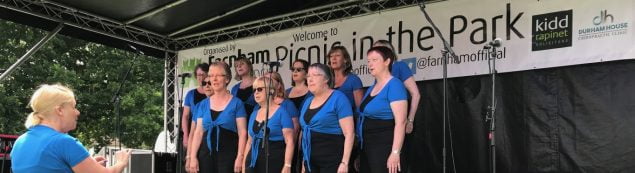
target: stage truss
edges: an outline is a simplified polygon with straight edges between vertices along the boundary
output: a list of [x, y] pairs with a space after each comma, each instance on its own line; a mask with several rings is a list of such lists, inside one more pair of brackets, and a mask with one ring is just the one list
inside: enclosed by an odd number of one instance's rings
[[[294, 28], [336, 20], [342, 20], [348, 18], [375, 13], [387, 10], [391, 10], [413, 6], [419, 3], [415, 0], [364, 0], [360, 1], [345, 1], [325, 6], [305, 10], [283, 15], [237, 25], [185, 36], [174, 38], [175, 49], [182, 50], [207, 45], [235, 39], [249, 37]], [[438, 2], [444, 0], [436, 0], [434, 1], [427, 1], [426, 3]]]
[[[289, 29], [311, 25], [381, 12], [387, 10], [416, 6], [419, 2], [415, 0], [349, 0], [328, 5], [246, 23], [195, 34], [171, 37], [143, 29], [129, 24], [133, 20], [139, 20], [139, 17], [123, 21], [119, 21], [47, 0], [1, 0], [0, 7], [35, 16], [67, 25], [148, 47], [165, 52], [164, 59], [165, 63], [164, 80], [164, 129], [167, 133], [166, 143], [178, 140], [179, 119], [176, 111], [177, 101], [176, 65], [178, 60], [177, 51], [216, 43]], [[177, 152], [175, 148], [166, 148], [167, 151]], [[446, 0], [433, 0], [425, 3], [432, 3]]]

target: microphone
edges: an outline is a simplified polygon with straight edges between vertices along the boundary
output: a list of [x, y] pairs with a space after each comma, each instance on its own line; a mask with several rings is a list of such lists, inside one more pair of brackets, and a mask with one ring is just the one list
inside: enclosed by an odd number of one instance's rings
[[426, 7], [425, 4], [425, 0], [418, 1], [418, 0], [417, 1], [418, 5], [419, 3], [420, 8], [422, 8], [422, 9]]
[[485, 48], [483, 49], [490, 49], [492, 47], [500, 47], [502, 45], [501, 41], [502, 43], [502, 39], [500, 38], [495, 38], [495, 39], [491, 41], [483, 47]]
[[135, 52], [142, 55], [145, 55], [144, 52], [138, 49], [134, 46], [130, 44], [128, 44], [128, 48], [129, 47]]
[[267, 65], [279, 67], [283, 65], [284, 64], [278, 61], [268, 61], [266, 62], [262, 62]]
[[181, 73], [183, 74], [179, 74], [178, 77], [188, 78], [191, 77], [191, 73]]

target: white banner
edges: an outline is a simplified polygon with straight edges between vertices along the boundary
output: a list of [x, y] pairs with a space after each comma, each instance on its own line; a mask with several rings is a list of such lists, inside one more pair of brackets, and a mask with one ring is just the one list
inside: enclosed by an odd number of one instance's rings
[[[427, 5], [426, 9], [456, 53], [460, 62], [451, 61], [448, 67], [448, 77], [455, 77], [486, 74], [488, 70], [488, 53], [482, 49], [485, 44], [495, 38], [502, 38], [502, 45], [497, 52], [496, 68], [500, 72], [509, 72], [634, 58], [633, 46], [634, 38], [632, 26], [634, 19], [633, 0], [613, 0], [609, 1], [587, 0], [519, 0], [511, 1], [489, 0], [450, 0]], [[373, 41], [381, 39], [390, 40], [395, 47], [400, 60], [407, 63], [415, 75], [416, 81], [442, 78], [441, 50], [443, 46], [440, 39], [417, 6], [293, 29], [180, 51], [178, 55], [178, 73], [193, 71], [194, 66], [200, 62], [223, 61], [233, 64], [233, 59], [238, 56], [246, 56], [251, 60], [258, 74], [263, 68], [262, 61], [281, 61], [284, 65], [279, 71], [286, 80], [285, 86], [290, 87], [290, 65], [296, 58], [305, 59], [312, 63], [326, 63], [325, 55], [332, 45], [341, 45], [347, 48], [353, 59], [353, 72], [359, 75], [365, 86], [371, 85], [373, 79], [368, 70], [365, 59], [366, 53]], [[190, 88], [195, 87], [194, 79], [190, 78], [185, 87]]]

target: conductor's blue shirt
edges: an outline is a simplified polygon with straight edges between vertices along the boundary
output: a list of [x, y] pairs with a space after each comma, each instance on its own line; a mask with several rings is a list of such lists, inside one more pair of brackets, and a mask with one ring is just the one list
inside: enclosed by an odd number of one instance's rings
[[61, 133], [47, 126], [41, 125], [37, 125], [28, 129], [28, 131], [17, 139], [13, 147], [11, 154], [11, 169], [16, 173], [72, 173], [72, 167], [74, 167], [82, 161], [89, 157], [89, 153], [78, 140], [65, 133]]

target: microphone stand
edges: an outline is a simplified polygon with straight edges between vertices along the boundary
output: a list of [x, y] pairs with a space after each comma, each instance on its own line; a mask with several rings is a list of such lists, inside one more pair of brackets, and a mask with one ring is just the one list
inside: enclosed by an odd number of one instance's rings
[[[495, 149], [496, 151], [495, 138], [495, 122], [496, 118], [495, 114], [496, 110], [496, 95], [495, 97], [496, 75], [497, 73], [495, 64], [497, 56], [496, 55], [496, 47], [501, 45], [492, 45], [491, 48], [492, 52], [490, 56], [492, 60], [492, 65], [489, 70], [492, 79], [491, 84], [492, 88], [491, 93], [491, 104], [492, 105], [488, 106], [489, 110], [485, 120], [489, 122], [489, 132], [488, 137], [489, 141], [490, 159], [490, 173], [496, 173], [496, 154]], [[487, 45], [486, 48], [490, 48]], [[489, 59], [488, 62], [489, 65]]]
[[[177, 134], [176, 133], [177, 140], [176, 138], [177, 148], [177, 172], [184, 172], [183, 169], [183, 161], [182, 159], [184, 155], [185, 150], [184, 152], [182, 145], [183, 145], [182, 142], [181, 138], [179, 138], [181, 134], [181, 124], [184, 122], [181, 122], [176, 125], [177, 126], [175, 130], [176, 130]], [[183, 97], [184, 93], [182, 92], [184, 91], [185, 79], [189, 76], [183, 75], [181, 75], [180, 86], [181, 84], [180, 91], [181, 94], [178, 97], [179, 108], [177, 111], [177, 115], [179, 115], [179, 117], [183, 116], [182, 113], [184, 108], [183, 107]], [[192, 133], [194, 132], [189, 132]]]
[[[114, 103], [114, 107], [116, 123], [115, 127], [116, 129], [116, 136], [118, 140], [118, 148], [121, 152], [121, 143], [122, 139], [121, 130], [121, 126], [120, 103], [121, 91], [126, 81], [129, 74], [134, 66], [135, 61], [137, 56], [133, 56], [133, 59], [131, 64], [128, 68], [122, 79], [118, 88], [113, 96], [111, 100], [112, 103]], [[139, 55], [143, 55], [144, 53], [138, 50], [133, 46], [132, 45], [128, 45], [135, 53]]]
[[[426, 19], [431, 25], [436, 33], [441, 39], [444, 45], [444, 49], [442, 51], [443, 59], [442, 57], [443, 67], [443, 116], [443, 147], [442, 151], [443, 161], [443, 173], [447, 172], [447, 163], [446, 135], [446, 124], [450, 124], [448, 116], [448, 99], [447, 95], [448, 91], [447, 78], [447, 64], [450, 57], [454, 59], [457, 64], [460, 63], [455, 53], [450, 45], [443, 36], [439, 29], [434, 23], [431, 18], [428, 14], [425, 9], [425, 2], [419, 3], [420, 9], [423, 13]], [[453, 169], [456, 173], [456, 168], [453, 160]], [[452, 140], [451, 130], [450, 132], [450, 140]], [[452, 154], [453, 156], [453, 148], [451, 148]], [[454, 157], [451, 158], [454, 159]]]
[[[268, 122], [270, 110], [270, 101], [272, 96], [270, 91], [268, 91], [273, 88], [272, 87], [273, 77], [270, 75], [268, 84], [269, 90], [266, 91], [264, 91], [266, 95], [266, 105], [265, 112], [266, 114], [264, 122], [264, 133], [263, 140], [262, 144], [261, 144], [265, 151], [265, 173], [268, 173], [269, 169], [269, 153], [270, 155], [269, 146], [269, 137]], [[277, 65], [273, 64], [269, 64], [269, 69], [268, 71], [270, 74], [274, 71], [273, 70], [274, 66], [277, 67]], [[277, 70], [279, 68], [276, 68], [276, 72]], [[263, 66], [265, 65], [264, 63]]]

